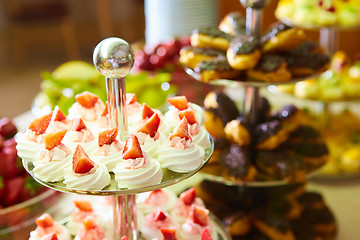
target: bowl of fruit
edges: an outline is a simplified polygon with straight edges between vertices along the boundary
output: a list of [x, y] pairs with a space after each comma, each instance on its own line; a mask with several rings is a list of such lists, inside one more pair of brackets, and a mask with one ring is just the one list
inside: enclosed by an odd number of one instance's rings
[[25, 170], [22, 166], [21, 160], [17, 155], [15, 136], [18, 131], [11, 119], [5, 117], [0, 119], [0, 239], [4, 240], [17, 239], [27, 239], [29, 231], [34, 227], [33, 221], [45, 211], [49, 211], [54, 212], [55, 208], [54, 205], [60, 197], [60, 194], [52, 190], [46, 188], [36, 182]]

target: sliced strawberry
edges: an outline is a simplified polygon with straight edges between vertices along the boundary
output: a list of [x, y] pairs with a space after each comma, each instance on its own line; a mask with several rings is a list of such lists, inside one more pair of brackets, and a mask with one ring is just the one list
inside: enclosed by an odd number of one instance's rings
[[205, 228], [202, 233], [201, 236], [201, 240], [213, 240], [213, 239], [208, 229], [206, 228]]
[[124, 236], [120, 239], [123, 240], [128, 240], [130, 239], [126, 236]]
[[192, 125], [196, 123], [197, 123], [197, 119], [196, 118], [195, 113], [192, 109], [188, 108], [189, 109], [182, 110], [179, 114], [179, 118], [181, 119], [185, 117], [187, 119], [188, 123], [188, 124]]
[[108, 113], [108, 103], [107, 101], [103, 112], [101, 115], [102, 116], [106, 116]]
[[179, 198], [183, 201], [185, 205], [189, 205], [189, 206], [193, 204], [195, 202], [196, 194], [195, 187], [194, 189], [193, 187], [189, 189], [180, 194], [180, 197]]
[[72, 129], [73, 130], [77, 131], [81, 131], [82, 129], [86, 129], [87, 127], [84, 122], [81, 118], [77, 118], [73, 120]]
[[113, 128], [113, 129], [106, 130], [102, 132], [99, 133], [98, 145], [101, 147], [106, 144], [111, 144], [116, 138], [118, 133], [118, 129], [117, 128]]
[[126, 104], [128, 104], [128, 105], [136, 102], [137, 101], [137, 97], [136, 94], [132, 93], [126, 93]]
[[33, 131], [37, 134], [43, 134], [46, 130], [51, 120], [53, 112], [49, 112], [51, 113], [42, 116], [38, 118], [35, 118], [31, 123], [29, 127], [29, 129]]
[[62, 130], [64, 131], [53, 132], [45, 135], [44, 138], [45, 147], [47, 150], [51, 150], [60, 144], [64, 137], [67, 131], [68, 130]]
[[37, 218], [36, 221], [36, 225], [40, 227], [45, 228], [53, 226], [54, 222], [53, 218], [47, 213], [44, 213], [44, 214]]
[[98, 96], [90, 92], [86, 91], [85, 92], [78, 94], [75, 96], [75, 100], [81, 105], [86, 108], [90, 108], [94, 107], [99, 98]]
[[142, 114], [142, 119], [146, 119], [151, 117], [154, 113], [154, 111], [144, 103], [143, 105]]
[[72, 167], [74, 172], [78, 174], [82, 174], [87, 173], [94, 167], [94, 163], [93, 162], [88, 156], [84, 150], [81, 146], [82, 145], [78, 145], [75, 151], [73, 156]]
[[90, 218], [87, 218], [83, 221], [83, 225], [86, 230], [89, 230], [97, 227], [97, 225], [94, 219]]
[[175, 96], [177, 97], [172, 97], [167, 99], [168, 102], [175, 107], [181, 111], [182, 110], [184, 110], [188, 108], [188, 101], [186, 97], [184, 96]]
[[122, 155], [123, 157], [123, 159], [129, 159], [142, 158], [143, 156], [143, 154], [138, 139], [135, 135], [131, 134], [130, 134], [126, 141]]
[[176, 235], [176, 228], [160, 228], [160, 230], [164, 237], [164, 240], [177, 240]]
[[206, 226], [208, 223], [208, 215], [207, 211], [203, 208], [199, 207], [195, 205], [192, 205], [190, 210], [189, 217], [195, 223], [200, 225], [201, 226]]
[[91, 202], [87, 200], [74, 200], [74, 203], [76, 207], [77, 208], [82, 211], [89, 211], [89, 212], [93, 210]]
[[157, 209], [153, 216], [153, 220], [156, 222], [158, 221], [162, 221], [166, 219], [167, 217], [164, 212], [160, 209]]
[[41, 240], [58, 240], [57, 234], [55, 233], [51, 233], [46, 235], [42, 237], [41, 236]]
[[57, 105], [54, 109], [52, 117], [52, 121], [61, 121], [66, 120], [66, 116], [65, 115]]
[[155, 113], [148, 119], [144, 125], [139, 131], [147, 134], [151, 137], [153, 138], [157, 132], [158, 129], [160, 124], [160, 118], [157, 113]]
[[170, 140], [171, 140], [175, 137], [185, 138], [185, 140], [191, 139], [190, 138], [190, 136], [188, 128], [188, 123], [186, 119], [187, 118], [183, 118], [174, 130], [173, 132], [174, 133], [170, 135]]

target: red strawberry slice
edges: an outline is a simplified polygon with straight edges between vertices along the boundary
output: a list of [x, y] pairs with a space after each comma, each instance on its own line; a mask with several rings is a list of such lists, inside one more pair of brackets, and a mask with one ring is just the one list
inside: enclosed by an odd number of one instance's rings
[[73, 130], [77, 131], [81, 131], [82, 129], [86, 129], [87, 127], [84, 122], [81, 118], [77, 118], [73, 120], [72, 129]]
[[61, 121], [66, 120], [66, 116], [65, 115], [57, 105], [54, 109], [52, 117], [52, 121]]
[[106, 144], [110, 144], [115, 141], [118, 133], [118, 129], [117, 128], [113, 128], [113, 129], [106, 130], [102, 132], [99, 133], [98, 145], [101, 147]]
[[82, 211], [87, 211], [89, 212], [93, 210], [91, 202], [87, 200], [74, 200], [74, 203], [76, 207], [77, 208]]
[[192, 109], [188, 108], [189, 109], [182, 110], [179, 114], [179, 118], [181, 119], [185, 117], [187, 119], [188, 123], [188, 124], [192, 125], [196, 123], [197, 123], [197, 119], [196, 118], [195, 113]]
[[183, 118], [174, 130], [173, 132], [174, 133], [170, 135], [170, 140], [171, 140], [175, 137], [185, 138], [185, 140], [189, 140], [190, 138], [190, 136], [188, 128], [188, 123], [186, 119], [187, 118]]
[[97, 227], [97, 225], [94, 219], [90, 218], [86, 218], [83, 222], [83, 225], [86, 230], [90, 230]]
[[72, 167], [74, 172], [78, 174], [82, 174], [87, 173], [94, 167], [94, 163], [88, 156], [85, 151], [81, 146], [82, 145], [78, 145], [75, 151], [73, 156]]
[[201, 240], [213, 240], [213, 239], [208, 229], [206, 228], [205, 228], [202, 233], [201, 236]]
[[86, 108], [90, 108], [94, 107], [99, 98], [98, 96], [90, 92], [86, 91], [85, 92], [78, 94], [75, 96], [75, 100], [81, 105]]
[[164, 212], [160, 209], [157, 209], [153, 216], [153, 220], [156, 222], [158, 221], [162, 221], [166, 219], [167, 217]]
[[29, 127], [29, 129], [33, 131], [37, 134], [43, 134], [46, 130], [51, 120], [53, 112], [49, 112], [51, 113], [42, 116], [38, 118], [35, 118], [31, 123]]
[[151, 117], [154, 113], [154, 111], [144, 103], [143, 105], [142, 114], [142, 119], [146, 119]]
[[190, 210], [189, 217], [195, 223], [200, 225], [201, 226], [206, 226], [208, 223], [208, 215], [207, 211], [203, 208], [199, 207], [195, 205], [192, 205]]
[[129, 159], [143, 158], [143, 154], [138, 139], [135, 135], [131, 134], [130, 134], [126, 141], [122, 155], [124, 160]]
[[189, 189], [180, 194], [180, 197], [179, 198], [183, 201], [185, 205], [189, 205], [189, 206], [193, 204], [195, 202], [196, 194], [195, 187], [194, 189], [193, 187]]
[[58, 240], [57, 234], [55, 233], [51, 233], [49, 234], [48, 234], [42, 237], [41, 240]]
[[100, 115], [104, 117], [105, 116], [108, 114], [108, 103], [107, 101], [103, 112], [103, 113]]
[[160, 230], [164, 237], [164, 240], [177, 240], [176, 235], [176, 228], [160, 228]]
[[36, 225], [40, 227], [45, 228], [53, 226], [54, 222], [53, 218], [47, 213], [44, 213], [44, 214], [37, 218], [36, 221]]
[[136, 94], [132, 93], [126, 93], [126, 104], [128, 104], [128, 105], [136, 102], [137, 101], [137, 97]]
[[153, 138], [155, 135], [159, 127], [160, 123], [160, 118], [157, 113], [155, 113], [148, 119], [144, 125], [139, 131], [145, 133], [149, 135]]
[[60, 144], [64, 137], [67, 131], [68, 130], [62, 130], [64, 131], [53, 132], [45, 135], [44, 138], [45, 147], [47, 150], [51, 150]]
[[177, 97], [172, 97], [167, 99], [168, 102], [175, 107], [181, 111], [182, 110], [184, 110], [188, 108], [188, 101], [186, 97], [184, 96], [175, 96]]
[[130, 239], [126, 236], [124, 236], [120, 239], [123, 240], [128, 240]]

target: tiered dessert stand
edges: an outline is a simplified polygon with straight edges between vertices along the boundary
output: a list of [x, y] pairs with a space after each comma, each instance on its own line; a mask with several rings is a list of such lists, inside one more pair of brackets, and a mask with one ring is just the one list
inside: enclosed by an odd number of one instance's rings
[[[23, 164], [26, 169], [37, 181], [46, 186], [61, 192], [103, 196], [112, 196], [113, 200], [114, 233], [112, 239], [119, 240], [125, 235], [131, 240], [142, 239], [138, 232], [137, 223], [136, 198], [136, 194], [166, 187], [180, 182], [188, 178], [198, 172], [206, 163], [212, 154], [213, 148], [213, 143], [211, 148], [206, 150], [205, 157], [202, 164], [196, 169], [187, 173], [177, 173], [170, 171], [164, 170], [163, 180], [160, 184], [129, 189], [119, 189], [113, 175], [109, 186], [102, 190], [93, 190], [69, 189], [62, 183], [53, 183], [45, 182], [35, 177], [32, 170], [34, 166], [23, 159]], [[117, 127], [119, 130], [119, 135], [122, 140], [126, 139], [128, 135], [127, 123], [126, 98], [125, 76], [132, 68], [134, 61], [134, 54], [130, 45], [125, 41], [119, 38], [109, 38], [100, 42], [96, 47], [94, 51], [93, 60], [94, 64], [99, 72], [106, 77], [107, 97], [110, 117], [111, 127]], [[219, 221], [213, 215], [209, 215], [214, 225], [214, 229], [219, 240], [225, 240], [232, 239], [224, 229]]]

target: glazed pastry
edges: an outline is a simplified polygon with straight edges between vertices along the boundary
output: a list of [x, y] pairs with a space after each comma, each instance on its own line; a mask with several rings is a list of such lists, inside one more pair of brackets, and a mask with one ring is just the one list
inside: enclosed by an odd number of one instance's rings
[[244, 118], [240, 117], [238, 117], [238, 118], [227, 123], [224, 129], [226, 136], [226, 137], [230, 142], [235, 143], [241, 146], [249, 146], [252, 140], [250, 131], [245, 122]]
[[295, 145], [294, 148], [295, 153], [299, 155], [310, 169], [315, 169], [322, 165], [326, 162], [329, 157], [329, 152], [327, 147], [325, 143], [319, 142], [321, 143], [311, 142], [302, 142]]
[[234, 180], [241, 181], [255, 181], [258, 172], [256, 168], [252, 165], [251, 160], [251, 153], [248, 149], [236, 144], [232, 144], [229, 149], [222, 152], [220, 158], [224, 166], [224, 167], [228, 169], [229, 177]]
[[325, 208], [305, 208], [302, 214], [302, 218], [303, 220], [308, 222], [313, 230], [319, 234], [324, 235], [332, 235], [336, 233], [336, 224], [334, 216], [331, 212], [327, 207], [323, 207]]
[[247, 72], [247, 76], [255, 81], [270, 82], [286, 82], [291, 80], [291, 74], [287, 69], [287, 65], [284, 58], [278, 55], [263, 55], [257, 65], [253, 69], [249, 69]]
[[220, 50], [225, 51], [228, 49], [230, 40], [233, 38], [231, 35], [220, 30], [215, 27], [209, 27], [211, 26], [207, 27], [203, 27], [198, 29], [193, 30], [191, 37], [190, 36], [191, 45], [195, 47], [208, 48], [212, 48]]
[[327, 65], [330, 61], [330, 57], [319, 50], [319, 45], [316, 43], [307, 41], [301, 44], [296, 48], [283, 53], [282, 56], [284, 56], [288, 68], [292, 75], [296, 77], [300, 77], [310, 75], [324, 71], [327, 67]]
[[180, 57], [179, 59], [180, 63], [189, 68], [194, 69], [200, 62], [213, 59], [218, 57], [219, 56], [225, 56], [227, 52], [219, 50], [210, 48], [204, 48], [189, 46], [186, 47], [182, 48], [180, 51]]
[[213, 59], [200, 62], [194, 69], [195, 73], [199, 75], [199, 77], [200, 81], [207, 83], [213, 80], [224, 79], [234, 79], [239, 76], [241, 72], [232, 68], [225, 57], [220, 57]]
[[241, 35], [236, 37], [231, 40], [230, 45], [227, 51], [227, 59], [231, 67], [237, 70], [245, 70], [255, 67], [258, 62], [261, 56], [259, 48], [259, 41], [256, 37], [249, 35]]
[[309, 207], [310, 208], [316, 208], [318, 209], [326, 207], [326, 205], [322, 196], [322, 195], [316, 192], [306, 192], [295, 199], [305, 208]]
[[283, 23], [278, 22], [278, 23], [273, 24], [261, 39], [262, 47], [262, 51], [268, 53], [274, 53], [286, 51], [292, 49], [296, 47], [305, 40], [305, 35], [303, 31], [304, 30], [293, 28]]
[[273, 120], [268, 122], [262, 123], [256, 126], [254, 132], [254, 137], [256, 142], [255, 147], [256, 149], [261, 150], [272, 150], [276, 148], [287, 139], [288, 139], [288, 131], [284, 128], [282, 123], [278, 120]]
[[246, 214], [242, 212], [237, 212], [227, 217], [223, 220], [224, 226], [231, 236], [244, 236], [248, 234], [251, 230], [252, 229], [251, 222], [249, 215]]
[[300, 125], [302, 120], [302, 111], [295, 106], [291, 104], [287, 105], [286, 105], [279, 110], [275, 115], [274, 117], [280, 121], [283, 127], [286, 131], [291, 132], [298, 128]]
[[246, 32], [246, 22], [240, 12], [231, 12], [225, 16], [221, 21], [218, 27], [221, 31], [228, 33], [234, 36], [247, 33]]

